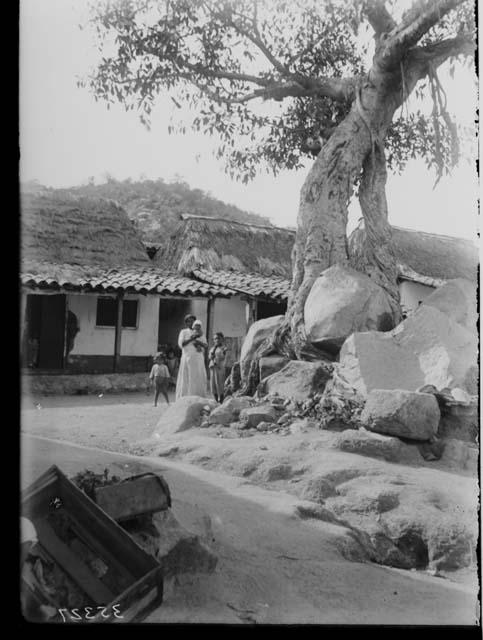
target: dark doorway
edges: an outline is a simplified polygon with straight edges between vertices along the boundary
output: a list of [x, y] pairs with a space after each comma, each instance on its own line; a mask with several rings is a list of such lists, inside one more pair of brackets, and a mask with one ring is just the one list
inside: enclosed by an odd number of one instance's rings
[[41, 369], [62, 369], [64, 357], [65, 321], [65, 295], [28, 295], [26, 303], [26, 329], [24, 355], [24, 366]]
[[257, 304], [257, 320], [275, 316], [279, 315], [283, 315], [286, 313], [287, 305], [286, 303], [277, 303], [258, 301]]
[[178, 351], [177, 343], [180, 330], [184, 327], [184, 317], [190, 312], [191, 308], [189, 299], [171, 299], [161, 298], [159, 306], [158, 348], [165, 350], [172, 348]]

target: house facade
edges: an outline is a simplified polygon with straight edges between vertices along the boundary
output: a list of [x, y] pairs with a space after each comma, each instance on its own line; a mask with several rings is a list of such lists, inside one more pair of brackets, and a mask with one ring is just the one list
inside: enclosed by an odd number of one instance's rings
[[190, 215], [185, 215], [178, 227], [165, 243], [152, 252], [152, 264], [161, 269], [175, 269], [181, 276], [191, 278], [204, 285], [231, 291], [230, 297], [179, 301], [171, 305], [164, 318], [160, 318], [160, 340], [163, 335], [168, 343], [174, 339], [176, 328], [186, 313], [190, 312], [197, 316], [203, 323], [210, 341], [214, 331], [221, 331], [224, 335], [228, 349], [227, 366], [231, 366], [238, 358], [243, 340], [251, 323], [262, 318], [285, 313], [286, 309], [291, 267], [291, 255], [295, 234], [293, 230], [237, 222], [230, 220]]
[[[232, 291], [153, 267], [143, 246], [125, 212], [114, 203], [107, 201], [79, 199], [66, 194], [39, 193], [22, 196], [21, 320], [21, 367], [28, 373], [130, 373], [147, 371], [160, 342], [160, 319], [166, 315], [166, 309], [178, 301], [187, 306], [234, 295]], [[179, 324], [172, 329], [179, 331]]]

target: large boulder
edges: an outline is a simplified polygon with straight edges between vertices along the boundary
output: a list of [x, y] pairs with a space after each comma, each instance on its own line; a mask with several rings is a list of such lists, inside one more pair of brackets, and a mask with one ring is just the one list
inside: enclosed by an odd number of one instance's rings
[[339, 374], [364, 398], [373, 389], [404, 389], [413, 391], [427, 384], [433, 384], [437, 389], [461, 387], [471, 394], [476, 394], [477, 390], [473, 373], [476, 366], [477, 343], [474, 335], [447, 315], [436, 308], [426, 305], [421, 305], [418, 310], [390, 332], [373, 332], [355, 333], [346, 340], [341, 349]]
[[421, 457], [418, 450], [404, 443], [398, 438], [370, 432], [363, 428], [359, 429], [347, 429], [340, 433], [334, 445], [338, 449], [342, 451], [371, 457], [380, 458], [392, 462], [421, 462]]
[[316, 362], [294, 361], [290, 361], [284, 368], [268, 377], [264, 381], [264, 388], [266, 393], [273, 394], [298, 401], [306, 400], [309, 396], [315, 392], [322, 392], [329, 378], [326, 368], [321, 364]]
[[277, 413], [275, 408], [268, 404], [262, 404], [251, 408], [243, 409], [240, 414], [240, 421], [242, 428], [255, 428], [262, 422], [272, 423], [276, 421], [277, 417]]
[[260, 376], [260, 380], [262, 380], [270, 375], [271, 375], [282, 369], [289, 361], [287, 358], [280, 356], [267, 356], [259, 359], [259, 364]]
[[273, 331], [277, 329], [284, 319], [284, 315], [280, 315], [259, 320], [255, 322], [250, 326], [242, 346], [240, 356], [240, 368], [241, 378], [244, 382], [248, 375], [251, 362], [258, 348], [266, 338], [270, 336]]
[[213, 399], [204, 398], [197, 396], [186, 396], [181, 398], [169, 406], [160, 419], [156, 427], [155, 435], [160, 436], [177, 433], [200, 425], [202, 413], [207, 406], [211, 409], [216, 408], [217, 404]]
[[376, 389], [369, 393], [366, 404], [361, 415], [361, 421], [366, 429], [380, 433], [415, 440], [428, 440], [437, 434], [440, 417], [440, 410], [436, 398], [431, 394], [412, 392], [401, 390], [382, 390]]
[[475, 284], [468, 280], [461, 278], [451, 280], [438, 288], [421, 303], [424, 305], [435, 308], [449, 316], [455, 322], [462, 325], [469, 330], [475, 332], [477, 331], [477, 292]]
[[354, 332], [367, 331], [388, 331], [394, 327], [393, 313], [387, 293], [367, 276], [351, 268], [335, 264], [323, 272], [315, 282], [306, 300], [304, 310], [305, 329], [309, 341], [326, 351], [337, 353], [346, 338]]

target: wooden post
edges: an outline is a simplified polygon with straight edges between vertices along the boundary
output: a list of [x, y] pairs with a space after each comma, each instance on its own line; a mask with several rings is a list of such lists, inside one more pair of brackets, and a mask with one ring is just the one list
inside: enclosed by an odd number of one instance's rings
[[249, 298], [248, 303], [248, 328], [256, 321], [257, 317], [257, 300], [252, 298]]
[[68, 349], [67, 338], [68, 316], [69, 311], [68, 302], [68, 296], [64, 294], [65, 303], [64, 326], [64, 344], [62, 364], [62, 368], [65, 370], [67, 366], [68, 362]]
[[212, 339], [212, 335], [214, 328], [214, 320], [215, 302], [215, 298], [209, 297], [207, 303], [207, 312], [206, 333], [206, 337], [208, 344], [208, 348], [205, 354], [205, 360], [206, 366], [208, 363], [208, 353], [210, 342]]
[[123, 292], [119, 292], [117, 296], [117, 313], [115, 330], [114, 351], [114, 357], [113, 372], [115, 373], [119, 371], [120, 363], [121, 348], [122, 326], [123, 304], [123, 299], [124, 295]]
[[22, 289], [20, 295], [20, 344], [19, 346], [20, 348], [21, 366], [25, 366], [27, 364], [26, 341], [26, 334], [27, 328], [26, 317], [27, 295]]

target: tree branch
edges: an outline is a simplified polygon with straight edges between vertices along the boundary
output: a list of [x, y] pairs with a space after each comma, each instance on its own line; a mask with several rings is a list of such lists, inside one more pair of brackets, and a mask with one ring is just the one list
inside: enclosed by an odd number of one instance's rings
[[413, 47], [429, 30], [439, 22], [441, 18], [466, 0], [418, 0], [403, 18], [402, 22], [390, 32], [389, 37], [382, 43], [380, 48], [376, 51], [375, 62], [382, 70], [391, 70], [395, 68], [409, 48]]
[[358, 77], [343, 79], [320, 79], [308, 78], [304, 87], [300, 82], [272, 82], [265, 87], [236, 97], [230, 97], [219, 95], [208, 86], [196, 81], [189, 73], [181, 73], [179, 76], [190, 82], [211, 99], [220, 104], [241, 104], [257, 98], [280, 101], [288, 97], [328, 97], [339, 101], [348, 100], [353, 97], [358, 81]]
[[434, 68], [438, 67], [451, 57], [455, 57], [460, 55], [469, 56], [474, 56], [476, 51], [476, 44], [473, 35], [469, 33], [463, 33], [454, 38], [441, 41], [440, 42], [416, 49], [419, 55], [430, 61]]
[[413, 89], [417, 82], [422, 79], [433, 70], [436, 69], [449, 59], [461, 55], [470, 56], [475, 54], [476, 46], [473, 35], [469, 33], [463, 33], [454, 38], [448, 39], [423, 47], [415, 47], [409, 52], [405, 61], [406, 77], [406, 81], [409, 85], [409, 93]]
[[261, 51], [276, 70], [282, 75], [287, 77], [291, 77], [291, 73], [272, 53], [262, 40], [257, 29], [255, 34], [241, 26], [241, 25], [233, 21], [230, 21], [231, 26], [242, 35], [243, 35], [249, 40]]
[[206, 77], [210, 77], [229, 80], [240, 81], [256, 84], [260, 86], [265, 87], [272, 82], [270, 79], [243, 73], [226, 71], [214, 70], [197, 63], [192, 63], [185, 61], [181, 65], [194, 72]]
[[384, 33], [388, 33], [394, 29], [397, 25], [397, 24], [386, 8], [384, 0], [367, 0], [367, 1], [364, 7], [364, 12], [366, 15], [369, 23], [374, 30], [376, 39], [377, 39]]

